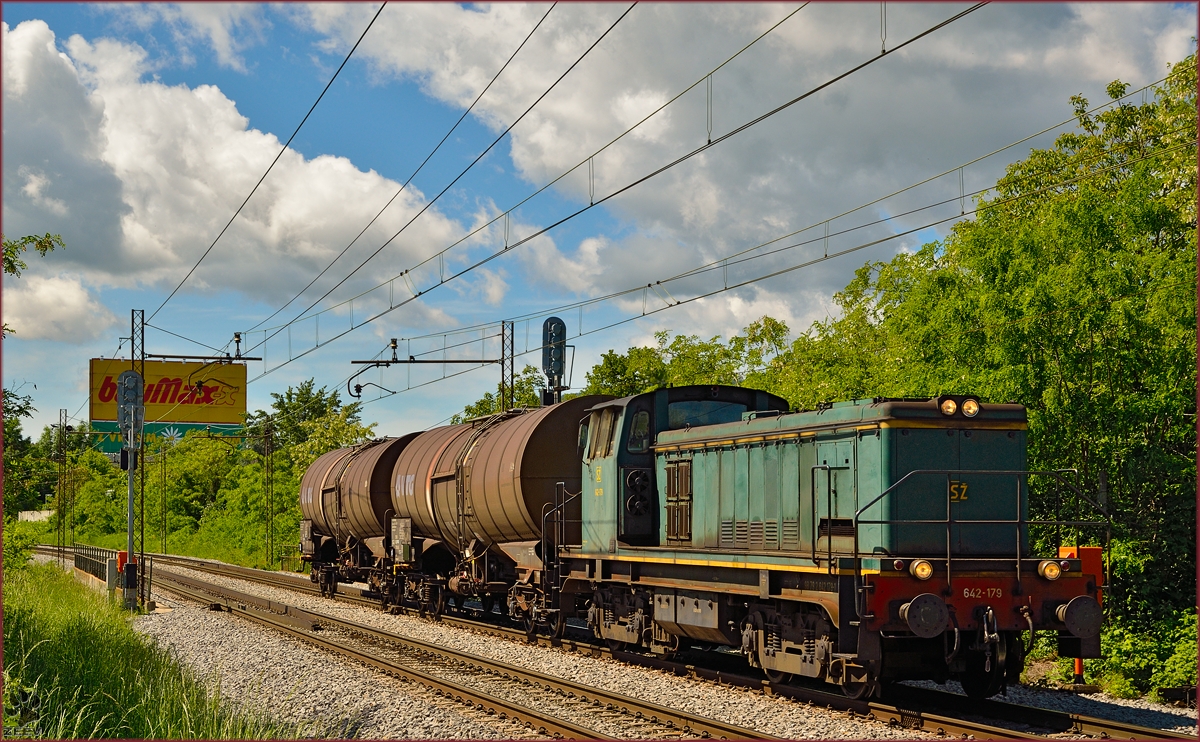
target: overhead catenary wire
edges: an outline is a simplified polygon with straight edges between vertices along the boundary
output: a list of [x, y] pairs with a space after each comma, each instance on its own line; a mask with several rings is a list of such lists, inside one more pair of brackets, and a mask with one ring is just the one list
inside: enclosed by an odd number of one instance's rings
[[[584, 159], [530, 194], [509, 209], [477, 227], [460, 239], [385, 283], [393, 283], [398, 279], [404, 279], [411, 293], [417, 293], [408, 280], [408, 274], [435, 259], [440, 260], [445, 253], [503, 219], [505, 234], [504, 242], [507, 249], [509, 238], [509, 217], [511, 213], [585, 164], [589, 165], [589, 184], [594, 188], [594, 173], [592, 169], [594, 157], [602, 153], [707, 79], [711, 81], [712, 75], [724, 67], [765, 37], [809, 4], [805, 2], [790, 12], [701, 78], [691, 84]], [[306, 310], [300, 316], [283, 325], [267, 328], [267, 332], [280, 329], [288, 324], [311, 317]], [[334, 306], [341, 306], [364, 294], [359, 294]], [[254, 331], [264, 323], [260, 322], [249, 330]], [[365, 293], [378, 289], [384, 284], [379, 284]], [[592, 195], [594, 201], [594, 189]]]
[[[542, 235], [594, 208], [678, 165], [792, 106], [877, 61], [962, 18], [988, 3], [980, 2], [908, 39], [892, 49], [871, 58], [792, 99], [685, 154], [588, 205], [577, 210], [540, 229], [503, 249], [493, 253], [442, 279], [430, 289], [443, 285]], [[320, 346], [314, 346], [263, 373], [259, 378], [311, 352]], [[427, 291], [418, 291], [415, 295], [371, 318], [368, 322], [414, 300]], [[258, 347], [280, 332], [285, 324], [254, 347]], [[336, 337], [344, 336], [344, 332]]]
[[294, 131], [251, 190], [210, 245], [183, 278], [147, 320], [152, 320], [177, 293], [205, 259], [238, 216], [278, 161], [287, 150], [293, 140], [315, 109], [347, 63], [387, 4], [385, 0], [353, 46]]
[[[649, 284], [658, 287], [664, 282], [709, 270], [716, 266], [740, 263], [737, 258], [820, 226], [826, 226], [824, 238], [840, 236], [866, 227], [873, 226], [956, 200], [964, 201], [965, 197], [978, 195], [989, 189], [984, 189], [966, 193], [961, 190], [956, 198], [941, 201], [828, 234], [828, 224], [834, 221], [956, 172], [961, 173], [965, 168], [1066, 125], [1076, 122], [1076, 117], [1072, 116], [1055, 124], [939, 173], [839, 213], [763, 242]], [[645, 287], [641, 284], [632, 288], [546, 310], [551, 313], [573, 309], [641, 290]], [[1083, 113], [1089, 115], [1114, 105], [1120, 105], [1122, 101], [1165, 81], [1165, 76], [1119, 98], [1094, 106]], [[475, 331], [486, 325], [478, 324], [447, 331], [451, 334]], [[361, 298], [383, 286], [386, 282], [352, 297], [348, 301]], [[409, 340], [443, 335], [444, 331], [413, 337]], [[524, 315], [510, 319], [523, 322], [528, 317]], [[331, 311], [347, 302], [343, 302], [323, 311]], [[809, 240], [789, 247], [794, 247], [814, 242]], [[960, 210], [960, 216], [965, 215], [965, 205]], [[387, 313], [382, 312], [371, 320]], [[536, 316], [541, 313], [535, 313], [527, 316]]]
[[[633, 2], [618, 18], [521, 114], [464, 169], [436, 195], [431, 199], [394, 234], [347, 275], [330, 288], [301, 312], [297, 319], [305, 314], [330, 294], [352, 277], [400, 235], [418, 218], [435, 203], [484, 157], [554, 89], [580, 63], [587, 57], [590, 53], [636, 6], [638, 2]], [[262, 340], [261, 345], [277, 334], [278, 330]], [[253, 350], [257, 345], [248, 350]]]
[[300, 297], [334, 266], [382, 215], [401, 194], [466, 118], [529, 41], [557, 4], [555, 1], [541, 17], [501, 67], [452, 126], [389, 200], [343, 250], [302, 289], [294, 296], [277, 309], [272, 314], [251, 327], [249, 331], [255, 330], [276, 316]]
[[[963, 220], [963, 215], [954, 215], [897, 233], [873, 240], [824, 256], [820, 256], [794, 265], [710, 291], [639, 314], [629, 316], [589, 330], [577, 332], [570, 340], [595, 334], [683, 305], [804, 268], [925, 230], [949, 221]], [[1197, 141], [1187, 141], [1178, 145], [1164, 149], [1137, 159], [1127, 160], [1072, 178], [1054, 183], [1031, 192], [981, 205], [967, 212], [968, 216], [996, 207], [1041, 195], [1046, 192], [1100, 176], [1113, 170], [1156, 158], [1167, 153], [1197, 146]], [[431, 380], [409, 388], [392, 392], [370, 401], [376, 401], [478, 370], [472, 368]], [[993, 325], [1000, 327], [1071, 311], [1070, 307]], [[1115, 301], [1144, 293], [1153, 289], [1145, 289], [1109, 299]], [[521, 357], [542, 351], [541, 346], [517, 353], [514, 357]], [[968, 332], [991, 328], [993, 324], [967, 329]], [[1157, 286], [1161, 288], [1192, 282], [1182, 281]]]
[[[510, 208], [477, 227], [450, 245], [390, 279], [316, 314], [325, 313], [350, 302], [397, 280], [403, 279], [410, 293], [418, 293], [408, 277], [411, 272], [435, 260], [440, 260], [447, 252], [504, 219], [504, 247], [509, 248], [509, 217], [516, 210], [584, 165], [589, 166], [589, 179], [590, 197], [594, 203], [594, 158], [601, 154], [706, 80], [711, 84], [711, 77], [811, 3], [804, 2], [768, 28], [721, 63], [608, 142], [579, 162], [525, 197]], [[267, 332], [278, 330], [289, 324], [315, 316], [306, 313], [288, 323], [268, 328]], [[255, 331], [263, 323], [259, 323], [250, 329]], [[708, 138], [711, 144], [711, 125]]]

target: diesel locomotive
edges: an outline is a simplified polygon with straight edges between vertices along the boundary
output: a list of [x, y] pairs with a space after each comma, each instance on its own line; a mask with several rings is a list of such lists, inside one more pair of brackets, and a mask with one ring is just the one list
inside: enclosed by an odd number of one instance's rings
[[472, 598], [522, 624], [531, 636], [541, 628], [560, 636], [568, 618], [585, 619], [593, 634], [615, 648], [670, 656], [686, 648], [734, 647], [775, 683], [802, 676], [835, 684], [853, 698], [877, 694], [891, 680], [957, 678], [972, 697], [989, 697], [1020, 677], [1028, 644], [1038, 631], [1057, 634], [1060, 657], [1099, 657], [1104, 575], [1102, 547], [1079, 546], [1079, 533], [1102, 534], [1104, 521], [1031, 519], [1030, 497], [1104, 509], [1080, 490], [1069, 472], [1026, 470], [1026, 412], [1019, 404], [986, 404], [971, 396], [854, 400], [791, 413], [784, 399], [762, 391], [720, 385], [665, 388], [621, 399], [593, 396], [535, 409], [514, 411], [324, 454], [308, 469], [301, 483], [301, 549], [323, 591], [333, 595], [339, 582], [366, 582], [386, 607], [412, 606], [435, 614]]

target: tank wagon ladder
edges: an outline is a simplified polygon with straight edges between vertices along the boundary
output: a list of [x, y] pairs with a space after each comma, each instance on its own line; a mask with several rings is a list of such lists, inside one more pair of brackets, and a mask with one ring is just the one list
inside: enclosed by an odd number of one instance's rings
[[573, 544], [566, 544], [566, 507], [582, 495], [582, 491], [575, 493], [567, 493], [564, 481], [555, 484], [555, 502], [543, 504], [541, 549], [543, 562], [543, 596], [550, 609], [557, 611], [554, 620], [552, 635], [556, 639], [561, 637], [565, 628], [565, 615], [561, 600], [561, 588], [566, 575], [562, 574], [563, 563], [560, 557], [560, 549], [570, 549]]
[[457, 530], [457, 558], [466, 562], [473, 562], [475, 557], [465, 554], [464, 534], [466, 533], [467, 519], [474, 515], [466, 500], [466, 490], [468, 474], [468, 466], [472, 460], [478, 444], [489, 431], [502, 422], [524, 412], [524, 409], [501, 412], [490, 416], [478, 422], [456, 456], [454, 465], [456, 493], [456, 505], [458, 525]]

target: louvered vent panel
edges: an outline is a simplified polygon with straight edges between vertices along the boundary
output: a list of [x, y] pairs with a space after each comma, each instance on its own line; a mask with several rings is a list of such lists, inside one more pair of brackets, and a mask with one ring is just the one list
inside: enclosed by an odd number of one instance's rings
[[774, 520], [769, 520], [764, 522], [764, 547], [769, 550], [777, 550], [779, 547], [779, 535], [778, 522]]
[[746, 548], [748, 541], [749, 529], [749, 525], [748, 521], [735, 521], [735, 546], [741, 548]]
[[782, 544], [785, 549], [794, 549], [799, 547], [799, 522], [796, 520], [784, 520], [782, 526]]
[[764, 545], [764, 523], [761, 521], [751, 521], [749, 524], [749, 548], [761, 550]]
[[720, 539], [719, 543], [722, 548], [732, 548], [734, 545], [734, 525], [733, 521], [721, 521], [720, 528]]

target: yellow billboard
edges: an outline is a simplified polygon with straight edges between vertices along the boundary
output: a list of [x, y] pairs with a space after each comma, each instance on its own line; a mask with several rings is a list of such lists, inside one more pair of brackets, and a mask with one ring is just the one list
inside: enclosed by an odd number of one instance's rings
[[[243, 422], [247, 406], [246, 388], [247, 374], [246, 365], [238, 363], [219, 363], [156, 361], [146, 360], [145, 365], [144, 421], [148, 424], [159, 422], [230, 424]], [[121, 373], [131, 368], [130, 360], [112, 359], [90, 359], [90, 420], [95, 421], [113, 421], [117, 420], [116, 381]]]

